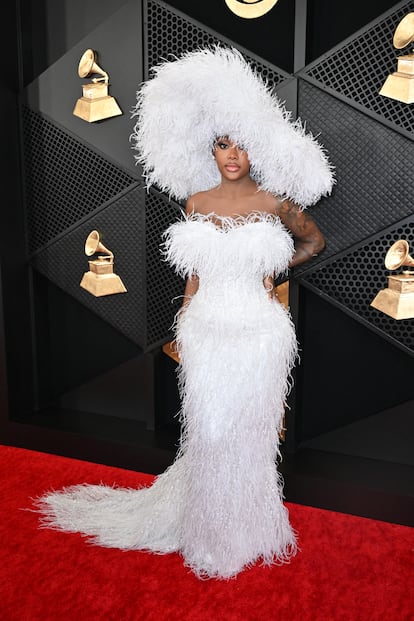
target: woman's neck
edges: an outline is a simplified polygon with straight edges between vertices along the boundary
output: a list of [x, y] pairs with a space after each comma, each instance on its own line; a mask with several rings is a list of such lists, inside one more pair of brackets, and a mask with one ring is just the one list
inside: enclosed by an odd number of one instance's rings
[[222, 198], [228, 198], [229, 200], [238, 199], [244, 196], [253, 194], [253, 193], [257, 192], [257, 183], [250, 177], [246, 177], [236, 180], [229, 180], [222, 177], [220, 184], [215, 189], [215, 193]]

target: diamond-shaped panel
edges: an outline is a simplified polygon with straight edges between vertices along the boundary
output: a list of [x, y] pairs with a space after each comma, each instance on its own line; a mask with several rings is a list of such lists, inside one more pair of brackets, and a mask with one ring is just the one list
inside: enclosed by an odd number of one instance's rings
[[78, 140], [74, 138], [54, 124], [44, 118], [39, 114], [24, 107], [23, 112], [24, 167], [25, 191], [29, 252], [35, 251], [45, 245], [57, 235], [136, 182], [135, 179]]
[[[50, 280], [94, 312], [134, 342], [144, 349], [147, 345], [146, 336], [145, 223], [145, 192], [143, 187], [136, 187], [94, 214], [89, 219], [59, 238], [33, 257], [32, 265]], [[114, 253], [114, 272], [119, 274], [128, 292], [100, 297], [95, 297], [79, 286], [84, 272], [88, 270], [88, 257], [85, 256], [84, 247], [87, 236], [96, 228], [101, 234], [104, 245]]]
[[[148, 70], [163, 59], [170, 59], [174, 56], [179, 56], [185, 52], [212, 45], [221, 44], [228, 44], [227, 39], [214, 32], [207, 29], [201, 25], [197, 25], [193, 20], [187, 19], [178, 12], [175, 12], [163, 3], [155, 0], [148, 0], [147, 5], [148, 16], [147, 47], [147, 60], [146, 72], [148, 76]], [[291, 76], [282, 70], [241, 50], [244, 56], [273, 88]]]
[[182, 304], [182, 298], [185, 284], [183, 279], [177, 275], [172, 267], [164, 261], [160, 248], [162, 241], [162, 234], [170, 224], [180, 218], [180, 206], [173, 201], [169, 201], [165, 195], [152, 188], [146, 197], [146, 219], [147, 241], [146, 247], [147, 257], [147, 304], [148, 342], [154, 344], [164, 341], [172, 335], [171, 329], [175, 315]]
[[390, 12], [381, 17], [371, 26], [358, 33], [304, 69], [300, 75], [308, 77], [318, 82], [325, 87], [345, 97], [391, 123], [397, 128], [408, 135], [412, 135], [414, 128], [412, 112], [412, 108], [408, 105], [380, 95], [379, 92], [388, 75], [397, 70], [397, 56], [410, 53], [410, 50], [396, 50], [393, 45], [393, 37], [397, 25], [406, 14], [414, 11], [414, 2], [410, 0], [399, 4]]
[[391, 273], [384, 268], [384, 258], [390, 246], [399, 239], [406, 239], [410, 246], [413, 247], [414, 237], [414, 217], [410, 216], [374, 239], [362, 244], [343, 256], [306, 275], [303, 280], [327, 295], [338, 303], [366, 321], [392, 339], [406, 350], [411, 350], [414, 354], [414, 323], [412, 319], [402, 320], [397, 320], [373, 308], [369, 305], [380, 290], [387, 287], [387, 276]]
[[317, 221], [327, 240], [326, 250], [318, 258], [298, 269], [297, 273], [315, 269], [319, 263], [360, 241], [379, 232], [413, 212], [414, 178], [411, 172], [414, 168], [414, 146], [413, 142], [316, 87], [300, 79], [299, 88], [299, 114], [314, 135], [318, 135], [321, 142], [327, 149], [330, 159], [336, 168], [337, 183], [331, 196], [320, 201], [310, 212]]

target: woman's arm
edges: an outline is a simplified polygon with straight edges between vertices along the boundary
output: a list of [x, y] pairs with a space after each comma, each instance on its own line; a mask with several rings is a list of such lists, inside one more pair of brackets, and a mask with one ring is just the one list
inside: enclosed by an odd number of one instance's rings
[[289, 265], [291, 267], [302, 264], [321, 253], [325, 247], [325, 241], [322, 233], [313, 219], [306, 210], [301, 210], [299, 206], [285, 199], [277, 210], [277, 213], [283, 223], [292, 234], [295, 242], [295, 252]]
[[187, 279], [184, 292], [184, 298], [182, 306], [180, 311], [184, 311], [186, 307], [189, 303], [193, 295], [197, 292], [199, 285], [199, 279], [197, 275], [193, 275]]
[[[183, 301], [182, 305], [177, 314], [177, 318], [181, 318], [183, 313], [185, 312], [187, 306], [190, 302], [193, 295], [197, 292], [198, 288], [198, 284], [199, 280], [197, 276], [192, 276], [187, 278], [184, 292]], [[176, 357], [175, 359], [179, 361], [180, 359], [180, 351], [177, 344], [177, 340], [173, 339], [170, 344], [170, 350], [174, 353]]]
[[[184, 293], [182, 306], [180, 311], [184, 311], [186, 307], [190, 301], [193, 295], [197, 292], [199, 285], [199, 279], [197, 275], [193, 275], [187, 278]], [[197, 195], [189, 197], [186, 202], [185, 211], [187, 215], [194, 213], [195, 209], [195, 199]]]

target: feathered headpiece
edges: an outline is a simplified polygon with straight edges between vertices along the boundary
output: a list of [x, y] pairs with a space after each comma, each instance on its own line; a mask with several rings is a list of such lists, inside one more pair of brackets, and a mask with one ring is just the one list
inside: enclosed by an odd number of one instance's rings
[[251, 175], [262, 189], [280, 197], [289, 198], [303, 207], [313, 204], [322, 196], [330, 193], [333, 183], [333, 171], [323, 148], [311, 134], [307, 133], [299, 120], [292, 122], [290, 116], [261, 77], [246, 61], [238, 50], [218, 46], [186, 53], [176, 60], [163, 62], [152, 68], [154, 76], [143, 84], [137, 94], [137, 103], [132, 115], [138, 117], [132, 136], [133, 148], [139, 152], [135, 159], [142, 165], [148, 188], [154, 184], [177, 200], [185, 199], [194, 193], [214, 187], [220, 183], [220, 175], [211, 151], [216, 137], [227, 136], [246, 150], [251, 164]]

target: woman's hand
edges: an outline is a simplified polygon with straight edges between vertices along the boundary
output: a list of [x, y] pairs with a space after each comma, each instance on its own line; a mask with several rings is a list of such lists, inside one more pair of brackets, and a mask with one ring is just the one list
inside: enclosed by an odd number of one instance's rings
[[179, 312], [180, 314], [184, 312], [187, 306], [190, 302], [192, 298], [198, 290], [199, 284], [199, 279], [197, 275], [193, 275], [188, 278], [186, 282], [185, 289], [183, 297], [183, 303], [181, 308]]
[[266, 276], [263, 280], [263, 284], [266, 291], [269, 299], [272, 300], [278, 297], [276, 289], [274, 283], [274, 277], [272, 276]]

